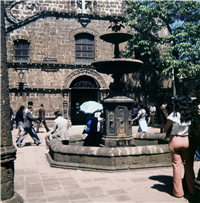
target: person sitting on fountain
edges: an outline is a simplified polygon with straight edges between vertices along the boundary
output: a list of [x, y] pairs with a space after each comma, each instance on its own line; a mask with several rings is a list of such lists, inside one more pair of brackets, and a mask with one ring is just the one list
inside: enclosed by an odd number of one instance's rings
[[86, 118], [86, 129], [84, 129], [83, 133], [87, 133], [88, 135], [92, 135], [97, 134], [97, 130], [98, 118], [94, 116], [95, 114], [90, 115], [89, 113], [89, 117]]
[[47, 146], [49, 147], [50, 141], [51, 140], [55, 138], [56, 138], [62, 141], [63, 144], [68, 145], [69, 143], [69, 128], [68, 121], [62, 117], [62, 113], [60, 111], [56, 111], [54, 114], [56, 119], [54, 121], [53, 126], [53, 130], [50, 135], [46, 136], [45, 138]]
[[94, 114], [90, 115], [88, 115], [90, 116], [86, 118], [86, 123], [87, 125], [83, 132], [83, 133], [87, 133], [88, 135], [85, 139], [83, 146], [99, 146], [100, 142], [100, 137], [98, 136], [99, 134], [97, 130], [98, 130], [98, 118], [94, 116], [96, 115]]

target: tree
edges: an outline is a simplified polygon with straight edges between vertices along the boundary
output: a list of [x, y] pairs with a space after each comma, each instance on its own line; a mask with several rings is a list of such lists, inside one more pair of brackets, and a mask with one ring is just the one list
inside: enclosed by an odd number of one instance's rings
[[[128, 43], [128, 47], [125, 53], [125, 56], [130, 56], [133, 51], [140, 54], [140, 59], [146, 59], [146, 61], [152, 61], [152, 55], [159, 45], [168, 44], [169, 48], [166, 54], [159, 60], [158, 65], [163, 69], [162, 73], [170, 75], [174, 72], [176, 77], [195, 77], [200, 76], [200, 1], [125, 1], [128, 5], [126, 12], [127, 12], [128, 16], [127, 24], [137, 32]], [[160, 37], [159, 32], [163, 29], [167, 29], [169, 34], [168, 36]], [[146, 62], [147, 65], [150, 62]]]

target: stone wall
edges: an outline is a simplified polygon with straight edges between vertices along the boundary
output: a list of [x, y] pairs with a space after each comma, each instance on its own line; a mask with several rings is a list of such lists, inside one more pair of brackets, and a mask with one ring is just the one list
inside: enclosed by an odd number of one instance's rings
[[[98, 36], [112, 31], [108, 29], [111, 19], [117, 15], [123, 22], [124, 16], [125, 5], [123, 0], [97, 0], [85, 1], [43, 0], [24, 1], [6, 2], [6, 11], [7, 15], [6, 22], [6, 29], [7, 33], [6, 38], [7, 54], [8, 64], [9, 84], [11, 105], [15, 113], [21, 105], [25, 106], [30, 99], [34, 102], [35, 112], [39, 109], [41, 102], [45, 105], [48, 116], [51, 116], [55, 110], [63, 110], [65, 102], [70, 109], [70, 94], [64, 94], [63, 89], [68, 91], [73, 80], [82, 75], [85, 75], [94, 78], [99, 85], [101, 89], [108, 89], [110, 84], [113, 80], [111, 75], [101, 74], [97, 73], [91, 65], [84, 64], [78, 65], [75, 62], [75, 35], [81, 33], [88, 33], [94, 36], [95, 48], [95, 60], [113, 58], [114, 46], [101, 40]], [[21, 64], [14, 61], [14, 41], [21, 39], [27, 40], [30, 43], [29, 62]], [[137, 101], [147, 99], [145, 90], [135, 90], [130, 92], [130, 96]], [[23, 95], [18, 91], [20, 81], [24, 84]], [[22, 81], [19, 78], [19, 73], [22, 66], [24, 77]], [[123, 51], [127, 43], [122, 43], [119, 48]], [[126, 32], [130, 29], [126, 28], [121, 30], [121, 32]], [[82, 8], [81, 3], [86, 2], [86, 6]], [[165, 82], [165, 88], [171, 85]], [[155, 97], [155, 91], [150, 98]], [[160, 51], [165, 52], [164, 47]], [[140, 81], [138, 79], [136, 88]], [[132, 34], [135, 31], [129, 30]]]
[[[57, 12], [76, 13], [82, 13], [103, 16], [108, 15], [121, 16], [124, 11], [125, 7], [124, 6], [123, 0], [97, 0], [85, 1], [87, 0], [81, 1], [83, 0], [43, 0], [35, 1], [37, 0], [33, 0], [25, 2], [21, 1], [17, 1], [11, 4], [7, 7], [7, 14], [8, 12], [10, 18], [16, 22], [21, 22], [19, 21], [24, 20], [27, 18], [31, 17], [36, 14], [43, 11]], [[82, 8], [82, 3], [84, 3], [84, 1], [86, 2], [86, 6]]]

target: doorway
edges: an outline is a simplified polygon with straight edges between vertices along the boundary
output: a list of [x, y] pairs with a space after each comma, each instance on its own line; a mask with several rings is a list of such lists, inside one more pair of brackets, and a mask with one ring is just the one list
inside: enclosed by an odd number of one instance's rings
[[71, 119], [72, 125], [85, 125], [86, 123], [86, 119], [88, 115], [83, 113], [84, 112], [79, 111], [79, 108], [82, 103], [86, 101], [98, 101], [98, 97], [97, 97], [99, 86], [99, 85], [96, 80], [88, 76], [81, 76], [74, 80], [70, 86], [71, 90]]

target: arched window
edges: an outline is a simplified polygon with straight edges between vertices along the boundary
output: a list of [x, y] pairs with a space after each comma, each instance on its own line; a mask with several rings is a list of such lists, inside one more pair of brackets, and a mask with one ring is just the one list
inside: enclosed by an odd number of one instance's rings
[[88, 76], [81, 76], [77, 78], [71, 83], [70, 88], [73, 89], [99, 89], [100, 87], [97, 81], [92, 78]]
[[29, 49], [30, 43], [26, 40], [15, 40], [14, 43], [14, 60], [16, 61], [25, 62], [29, 61]]
[[94, 60], [94, 36], [86, 33], [81, 33], [83, 34], [77, 34], [75, 37], [75, 62], [78, 64], [89, 64], [93, 62]]

